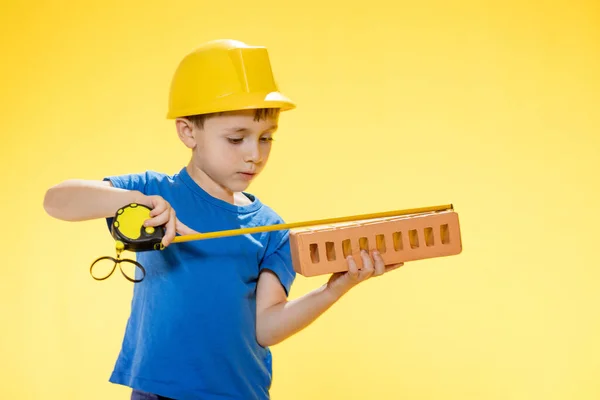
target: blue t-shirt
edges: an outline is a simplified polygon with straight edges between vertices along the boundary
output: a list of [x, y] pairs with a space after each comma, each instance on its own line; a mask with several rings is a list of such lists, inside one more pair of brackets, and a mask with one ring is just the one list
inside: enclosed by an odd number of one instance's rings
[[[136, 253], [137, 259], [146, 269], [146, 279], [134, 285], [131, 309], [121, 350], [109, 381], [136, 389], [180, 400], [193, 399], [213, 400], [220, 399], [268, 399], [272, 375], [271, 353], [268, 348], [260, 346], [256, 338], [256, 288], [260, 272], [264, 269], [274, 271], [288, 295], [295, 276], [291, 260], [288, 232], [284, 230], [170, 244], [165, 250]], [[199, 233], [284, 223], [281, 218], [255, 196], [245, 192], [252, 204], [237, 206], [211, 196], [197, 185], [184, 167], [180, 172], [171, 176], [153, 171], [105, 178], [118, 188], [136, 190], [148, 195], [160, 195], [171, 204], [181, 222]], [[107, 218], [110, 227], [113, 218]]]

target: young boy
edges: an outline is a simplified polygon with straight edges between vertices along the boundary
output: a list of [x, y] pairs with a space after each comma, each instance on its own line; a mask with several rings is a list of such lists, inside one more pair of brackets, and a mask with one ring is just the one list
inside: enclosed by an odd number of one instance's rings
[[110, 177], [100, 181], [68, 180], [49, 189], [44, 200], [45, 210], [55, 218], [72, 221], [106, 218], [109, 224], [117, 209], [132, 202], [152, 207], [151, 218], [145, 222], [146, 226], [166, 225], [163, 250], [137, 253], [137, 258], [148, 272], [143, 282], [135, 284], [131, 309], [122, 346], [110, 382], [132, 387], [132, 399], [268, 399], [272, 373], [271, 355], [269, 348], [306, 327], [357, 284], [402, 265], [386, 267], [378, 254], [362, 254], [365, 267], [359, 270], [353, 258], [348, 258], [348, 272], [332, 275], [326, 285], [293, 301], [287, 299], [294, 277], [287, 231], [281, 231], [179, 243], [169, 246], [175, 235], [242, 228], [283, 223], [282, 219], [255, 196], [245, 191], [267, 163], [280, 112], [294, 108], [294, 104], [279, 92], [272, 75], [267, 49], [231, 40], [219, 40], [205, 44], [182, 60], [172, 81], [168, 117], [174, 119], [179, 139], [192, 151], [189, 163], [173, 176], [151, 171]]

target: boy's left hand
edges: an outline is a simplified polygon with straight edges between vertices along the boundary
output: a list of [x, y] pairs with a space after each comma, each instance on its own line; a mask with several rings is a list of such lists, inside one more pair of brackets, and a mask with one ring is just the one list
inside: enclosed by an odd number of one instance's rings
[[362, 249], [361, 256], [363, 263], [363, 268], [359, 270], [353, 256], [347, 257], [348, 271], [335, 273], [331, 276], [327, 284], [328, 291], [330, 290], [339, 298], [359, 283], [363, 282], [372, 277], [377, 277], [396, 269], [404, 265], [404, 263], [386, 266], [379, 252], [373, 250], [372, 257]]

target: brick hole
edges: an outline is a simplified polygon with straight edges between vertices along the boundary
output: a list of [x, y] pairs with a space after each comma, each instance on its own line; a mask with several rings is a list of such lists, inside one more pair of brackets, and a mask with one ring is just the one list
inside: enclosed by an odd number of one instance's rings
[[429, 247], [434, 245], [434, 240], [433, 229], [432, 227], [428, 227], [424, 229], [425, 242], [426, 246], [428, 246]]
[[351, 241], [350, 239], [347, 239], [342, 242], [342, 246], [343, 254], [344, 258], [346, 258], [352, 254]]
[[326, 256], [328, 261], [334, 261], [336, 260], [335, 247], [334, 242], [326, 242]]
[[403, 250], [402, 232], [394, 232], [393, 235], [393, 239], [394, 249], [395, 251], [399, 251]]
[[376, 235], [376, 247], [378, 251], [382, 254], [383, 254], [387, 251], [386, 250], [385, 238], [383, 234], [378, 234], [380, 235]]
[[359, 246], [360, 250], [364, 250], [368, 252], [369, 252], [369, 248], [368, 239], [365, 237], [361, 237], [359, 240]]
[[442, 244], [446, 244], [450, 243], [449, 232], [449, 228], [448, 224], [444, 224], [440, 226], [440, 232], [441, 240]]
[[311, 261], [314, 263], [319, 263], [319, 256], [318, 245], [314, 243], [312, 244], [310, 244], [310, 253]]
[[419, 247], [419, 242], [418, 233], [416, 229], [411, 229], [413, 230], [409, 230], [409, 239], [410, 247], [413, 249], [415, 249]]

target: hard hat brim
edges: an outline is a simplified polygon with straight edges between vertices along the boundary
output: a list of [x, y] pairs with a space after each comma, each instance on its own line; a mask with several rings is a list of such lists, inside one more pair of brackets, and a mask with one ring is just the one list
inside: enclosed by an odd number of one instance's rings
[[167, 119], [173, 119], [188, 116], [222, 112], [241, 110], [269, 108], [276, 108], [285, 111], [293, 109], [297, 106], [291, 100], [279, 92], [275, 91], [266, 93], [239, 93], [223, 96], [213, 100], [208, 104], [204, 104], [200, 109], [198, 106], [186, 108], [170, 110], [167, 115]]

